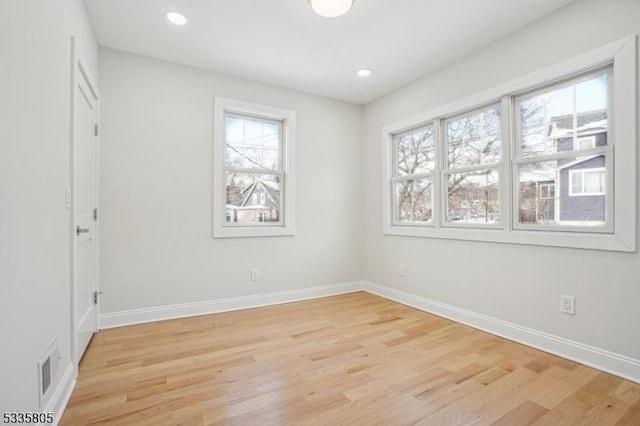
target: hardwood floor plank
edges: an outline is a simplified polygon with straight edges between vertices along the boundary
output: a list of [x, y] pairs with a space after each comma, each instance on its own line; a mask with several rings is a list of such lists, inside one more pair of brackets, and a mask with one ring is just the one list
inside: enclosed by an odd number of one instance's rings
[[640, 425], [640, 401], [639, 401], [629, 408], [625, 413], [615, 424], [616, 426], [629, 425]]
[[344, 424], [399, 425], [514, 424], [563, 425], [567, 424], [640, 425], [640, 385], [364, 292], [360, 292], [289, 304], [104, 330], [94, 336], [81, 363], [77, 384], [60, 424], [66, 426], [97, 424], [124, 425], [311, 425]]
[[531, 424], [546, 414], [549, 410], [546, 409], [530, 401], [524, 401], [523, 403], [503, 416], [492, 424], [494, 426], [510, 426], [518, 424]]
[[[487, 425], [488, 423], [483, 419], [463, 405], [455, 402], [431, 415], [426, 417], [416, 423], [417, 426], [438, 426], [461, 425], [469, 426], [476, 425]], [[512, 423], [515, 424], [523, 424], [521, 423]]]
[[532, 401], [548, 409], [552, 409], [559, 405], [564, 400], [599, 374], [601, 374], [596, 370], [585, 366], [581, 366], [565, 378], [566, 379], [557, 383], [552, 387], [548, 387], [544, 393], [531, 397]]

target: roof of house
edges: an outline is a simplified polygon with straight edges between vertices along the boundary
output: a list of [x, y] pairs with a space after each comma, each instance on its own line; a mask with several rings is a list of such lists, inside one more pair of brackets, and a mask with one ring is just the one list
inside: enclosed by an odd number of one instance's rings
[[[578, 135], [589, 133], [590, 134], [603, 132], [607, 130], [608, 124], [607, 110], [595, 110], [578, 113], [576, 117], [576, 123]], [[549, 136], [553, 138], [573, 137], [574, 114], [568, 114], [566, 115], [552, 117], [549, 122]]]
[[[521, 173], [521, 178], [524, 177], [526, 181], [540, 183], [555, 182], [555, 178], [548, 176], [548, 170], [546, 174], [544, 171], [539, 171], [539, 173], [532, 172], [528, 173]], [[578, 158], [574, 161], [568, 163], [557, 167], [558, 171], [559, 170], [569, 169], [580, 164], [598, 157], [602, 156], [602, 154], [595, 154], [597, 155], [592, 155]]]
[[[258, 187], [264, 188], [265, 192], [270, 200], [273, 204], [277, 204], [276, 200], [277, 198], [277, 189], [270, 183], [265, 181], [258, 179], [241, 191], [244, 196], [243, 200], [240, 207], [246, 207], [251, 196]], [[260, 207], [259, 205], [255, 207]]]
[[583, 157], [577, 158], [576, 160], [558, 167], [559, 170], [567, 169], [583, 163], [598, 157], [603, 156], [599, 154], [598, 155], [594, 155]]

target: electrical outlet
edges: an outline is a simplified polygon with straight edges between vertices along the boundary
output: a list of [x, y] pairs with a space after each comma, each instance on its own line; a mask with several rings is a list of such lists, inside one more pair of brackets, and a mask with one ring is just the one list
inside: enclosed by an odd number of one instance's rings
[[399, 267], [398, 271], [400, 277], [405, 277], [406, 275], [406, 269], [404, 264], [400, 264]]
[[561, 295], [560, 300], [560, 311], [567, 314], [574, 315], [575, 315], [575, 297], [571, 296]]
[[252, 268], [251, 271], [251, 279], [252, 281], [256, 281], [260, 279], [260, 272], [259, 268]]

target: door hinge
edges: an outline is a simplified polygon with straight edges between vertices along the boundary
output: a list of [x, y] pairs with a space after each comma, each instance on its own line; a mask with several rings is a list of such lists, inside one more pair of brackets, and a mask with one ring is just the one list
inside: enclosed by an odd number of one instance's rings
[[94, 135], [97, 136], [99, 135], [99, 128], [98, 124], [95, 124], [94, 127]]
[[103, 294], [103, 292], [99, 291], [95, 291], [93, 294], [93, 300], [95, 305], [99, 304], [98, 303], [98, 300], [99, 296]]
[[93, 210], [93, 220], [96, 221], [98, 220], [98, 210], [99, 209], [95, 208]]

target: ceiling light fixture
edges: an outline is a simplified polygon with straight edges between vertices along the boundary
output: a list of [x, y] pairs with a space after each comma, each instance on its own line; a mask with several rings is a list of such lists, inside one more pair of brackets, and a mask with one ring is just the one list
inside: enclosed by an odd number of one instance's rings
[[371, 75], [372, 73], [373, 72], [369, 69], [361, 69], [357, 71], [357, 75], [361, 77], [367, 77]]
[[166, 16], [169, 21], [174, 24], [180, 26], [185, 25], [187, 21], [185, 16], [183, 14], [176, 12], [168, 12]]
[[308, 0], [312, 8], [318, 15], [329, 18], [342, 16], [350, 10], [353, 4], [354, 0]]

